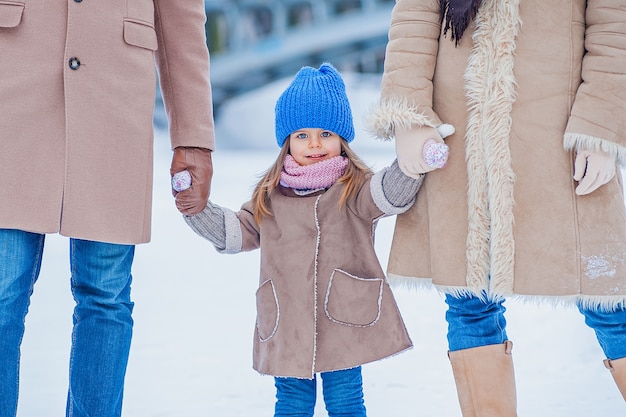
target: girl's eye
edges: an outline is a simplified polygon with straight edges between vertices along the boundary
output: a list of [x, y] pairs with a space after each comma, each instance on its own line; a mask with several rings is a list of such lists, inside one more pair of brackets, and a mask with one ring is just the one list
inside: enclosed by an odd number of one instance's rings
[[307, 139], [307, 134], [303, 133], [300, 133], [296, 135], [296, 138], [301, 139]]
[[328, 137], [332, 136], [332, 133], [327, 131], [325, 131], [321, 133], [321, 136], [324, 137]]

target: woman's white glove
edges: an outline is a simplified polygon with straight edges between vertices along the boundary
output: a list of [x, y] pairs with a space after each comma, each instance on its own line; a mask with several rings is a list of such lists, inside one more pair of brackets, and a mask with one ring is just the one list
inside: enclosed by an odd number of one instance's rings
[[397, 128], [395, 132], [395, 141], [396, 153], [400, 169], [409, 177], [417, 178], [426, 173], [442, 167], [447, 160], [448, 152], [447, 145], [444, 144], [443, 138], [453, 134], [455, 130], [453, 126], [448, 124], [442, 124], [436, 128], [428, 126], [415, 127], [408, 129]]
[[616, 161], [615, 157], [601, 150], [592, 151], [590, 150], [582, 149], [577, 152], [575, 161], [574, 174], [574, 179], [580, 182], [575, 191], [577, 195], [585, 195], [590, 193], [607, 183], [615, 176], [616, 170]]

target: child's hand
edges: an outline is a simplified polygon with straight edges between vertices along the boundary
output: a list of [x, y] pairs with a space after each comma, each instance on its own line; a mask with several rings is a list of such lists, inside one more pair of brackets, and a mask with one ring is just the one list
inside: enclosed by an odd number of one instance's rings
[[179, 192], [186, 190], [191, 187], [192, 179], [191, 175], [190, 175], [189, 171], [185, 170], [175, 173], [172, 177], [171, 181], [172, 185], [172, 188], [174, 191]]
[[449, 153], [449, 148], [445, 143], [439, 142], [433, 139], [428, 139], [423, 147], [423, 158], [428, 166], [436, 169], [444, 167], [447, 161]]
[[454, 133], [454, 128], [450, 125], [444, 124], [436, 128], [425, 126], [417, 127], [406, 130], [397, 128], [395, 136], [396, 151], [400, 168], [408, 176], [417, 178], [423, 174], [442, 167], [446, 164], [448, 156], [448, 146], [443, 142], [443, 138], [448, 136]]

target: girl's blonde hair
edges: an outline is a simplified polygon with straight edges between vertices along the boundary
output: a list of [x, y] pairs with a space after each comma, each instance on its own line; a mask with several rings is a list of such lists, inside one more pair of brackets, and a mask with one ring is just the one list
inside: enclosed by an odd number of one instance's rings
[[[262, 174], [261, 178], [255, 187], [252, 195], [253, 209], [253, 213], [256, 221], [260, 224], [263, 216], [271, 216], [272, 214], [268, 207], [269, 197], [273, 190], [277, 188], [279, 184], [281, 172], [283, 171], [285, 157], [289, 152], [289, 140], [286, 140], [281, 149], [276, 161]], [[339, 202], [340, 207], [346, 203], [349, 199], [353, 198], [360, 187], [373, 173], [369, 166], [367, 166], [359, 156], [351, 149], [346, 141], [341, 139], [341, 155], [347, 157], [348, 163], [344, 175], [338, 179], [337, 183], [345, 183], [346, 185]]]

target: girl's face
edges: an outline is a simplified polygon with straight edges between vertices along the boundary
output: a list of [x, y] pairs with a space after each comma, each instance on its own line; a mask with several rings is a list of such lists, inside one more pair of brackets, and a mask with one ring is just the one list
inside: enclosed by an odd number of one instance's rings
[[317, 162], [341, 155], [341, 137], [335, 133], [330, 131], [317, 128], [304, 128], [291, 133], [289, 139], [290, 153], [295, 160], [301, 165], [305, 166], [313, 164]]

